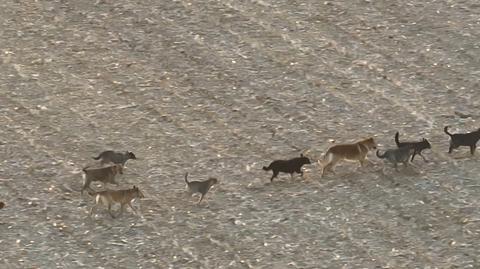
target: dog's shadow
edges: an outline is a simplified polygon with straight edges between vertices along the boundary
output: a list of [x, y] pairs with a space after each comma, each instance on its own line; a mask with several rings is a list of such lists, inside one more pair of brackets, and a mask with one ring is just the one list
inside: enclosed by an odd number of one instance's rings
[[479, 158], [475, 155], [472, 155], [468, 152], [465, 153], [460, 155], [460, 154], [451, 155], [451, 158], [458, 160], [469, 159], [475, 159]]

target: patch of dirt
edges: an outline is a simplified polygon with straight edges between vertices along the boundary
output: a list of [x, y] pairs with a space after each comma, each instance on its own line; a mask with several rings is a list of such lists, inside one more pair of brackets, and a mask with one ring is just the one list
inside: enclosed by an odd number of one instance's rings
[[[0, 110], [2, 163], [0, 167], [0, 200], [6, 204], [0, 211], [0, 248], [2, 268], [418, 268], [479, 268], [480, 187], [478, 156], [470, 157], [466, 148], [447, 154], [448, 140], [442, 128], [449, 124], [452, 131], [469, 131], [478, 128], [480, 97], [478, 73], [480, 49], [478, 42], [480, 6], [474, 0], [461, 1], [334, 1], [165, 1], [99, 0], [22, 2], [7, 0], [0, 2]], [[340, 144], [373, 135], [382, 149], [394, 147], [393, 135], [399, 130], [401, 140], [428, 138], [434, 147], [425, 153], [428, 163], [419, 158], [413, 162], [418, 167], [396, 172], [372, 156], [375, 166], [357, 170], [356, 164], [346, 163], [337, 168], [337, 175], [320, 178], [317, 165], [306, 166], [305, 179], [284, 175], [269, 185], [270, 174], [260, 169], [272, 160], [294, 158], [304, 151], [316, 161], [331, 144], [330, 139]], [[141, 216], [129, 212], [113, 220], [106, 211], [99, 209], [94, 220], [87, 217], [94, 200], [87, 195], [81, 196], [81, 168], [93, 162], [91, 158], [108, 149], [133, 151], [139, 159], [129, 161], [124, 175], [119, 178], [122, 188], [138, 185], [147, 197], [134, 203]], [[183, 176], [188, 170], [193, 181], [215, 176], [221, 183], [208, 194], [206, 203], [196, 207], [197, 198], [186, 197]]]

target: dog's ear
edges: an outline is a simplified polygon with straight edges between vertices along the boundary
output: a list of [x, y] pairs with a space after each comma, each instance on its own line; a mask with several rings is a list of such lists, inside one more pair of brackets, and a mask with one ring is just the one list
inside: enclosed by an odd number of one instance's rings
[[301, 152], [300, 157], [304, 157], [303, 152], [302, 154]]

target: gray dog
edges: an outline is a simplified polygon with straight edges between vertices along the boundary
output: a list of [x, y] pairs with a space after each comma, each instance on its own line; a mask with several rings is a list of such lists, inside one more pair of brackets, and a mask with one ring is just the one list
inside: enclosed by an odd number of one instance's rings
[[105, 151], [101, 153], [100, 153], [98, 157], [93, 157], [93, 159], [97, 160], [101, 159], [101, 164], [103, 164], [111, 162], [115, 164], [120, 164], [123, 166], [125, 166], [126, 161], [130, 159], [136, 160], [136, 157], [133, 152], [125, 151], [127, 152], [117, 152], [109, 150], [110, 151]]
[[394, 165], [396, 171], [398, 171], [398, 163], [403, 163], [406, 168], [408, 165], [409, 159], [413, 154], [415, 150], [414, 148], [406, 147], [402, 147], [404, 148], [390, 149], [386, 150], [382, 155], [379, 150], [375, 151], [378, 158], [384, 159], [388, 161]]

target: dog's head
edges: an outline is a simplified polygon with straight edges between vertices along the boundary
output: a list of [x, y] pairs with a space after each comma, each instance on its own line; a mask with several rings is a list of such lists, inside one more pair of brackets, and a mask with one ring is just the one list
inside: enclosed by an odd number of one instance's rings
[[138, 187], [134, 186], [133, 185], [133, 189], [132, 189], [134, 193], [134, 196], [137, 198], [145, 198], [144, 194], [143, 193]]
[[360, 142], [362, 144], [368, 148], [369, 150], [372, 149], [377, 149], [377, 145], [373, 137], [369, 137], [371, 138], [368, 138]]
[[427, 139], [423, 138], [422, 141], [422, 147], [429, 149], [431, 149], [431, 145]]
[[134, 153], [132, 152], [127, 151], [126, 154], [126, 156], [130, 159], [137, 159]]
[[311, 162], [309, 158], [303, 155], [303, 152], [300, 156], [300, 160], [302, 165], [307, 164], [311, 164]]
[[210, 186], [212, 186], [218, 183], [218, 182], [217, 178], [214, 178], [212, 177], [207, 180], [210, 182]]

